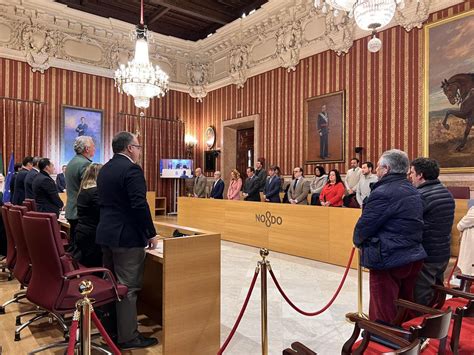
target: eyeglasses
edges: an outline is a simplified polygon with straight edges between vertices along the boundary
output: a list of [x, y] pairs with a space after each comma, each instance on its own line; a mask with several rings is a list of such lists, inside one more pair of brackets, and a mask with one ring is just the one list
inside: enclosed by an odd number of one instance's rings
[[130, 145], [135, 147], [139, 149], [143, 148], [142, 147], [141, 145], [131, 144]]

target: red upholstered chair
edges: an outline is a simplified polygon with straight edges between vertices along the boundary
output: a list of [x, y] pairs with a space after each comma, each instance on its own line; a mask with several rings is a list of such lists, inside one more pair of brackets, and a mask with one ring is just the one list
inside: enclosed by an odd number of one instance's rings
[[468, 187], [447, 186], [447, 188], [451, 193], [452, 194], [454, 199], [470, 199], [470, 188]]
[[[80, 282], [87, 279], [93, 283], [94, 289], [89, 297], [95, 299], [94, 307], [97, 307], [123, 298], [127, 292], [127, 287], [116, 283], [114, 276], [107, 268], [83, 268], [77, 269], [70, 256], [65, 253], [61, 239], [56, 214], [50, 213], [28, 212], [23, 218], [23, 227], [32, 265], [32, 274], [27, 291], [27, 299], [42, 308], [59, 316], [72, 313], [75, 309], [75, 302], [82, 297], [79, 292], [79, 286]], [[65, 345], [66, 341], [58, 343], [50, 344], [33, 351], [33, 353], [47, 349]], [[97, 276], [98, 272], [105, 274], [107, 278]]]
[[[6, 214], [6, 211], [13, 205], [10, 203], [5, 203], [1, 208], [1, 215], [4, 225], [7, 241], [7, 254], [3, 264], [2, 265], [2, 271], [5, 272], [7, 268], [9, 273], [8, 282], [12, 280], [13, 276], [12, 272], [15, 264], [16, 258], [16, 248], [12, 236]], [[0, 306], [0, 314], [3, 314], [4, 312], [3, 306]]]
[[[27, 271], [29, 262], [24, 258], [25, 254], [23, 251], [21, 260], [18, 260], [18, 257], [16, 241], [16, 237], [12, 231], [10, 220], [10, 217], [8, 213], [9, 209], [17, 208], [20, 206], [14, 206], [10, 204], [6, 204], [1, 207], [3, 222], [4, 222], [7, 236], [7, 244], [8, 248], [7, 255], [7, 266], [16, 278], [20, 276], [23, 280], [23, 274]], [[5, 307], [10, 304], [15, 303], [22, 299], [26, 297], [26, 291], [22, 290], [14, 294], [12, 299], [8, 300], [4, 304], [0, 306], [0, 314], [5, 314]], [[21, 288], [23, 289], [24, 284], [20, 281]], [[26, 251], [26, 255], [28, 254]]]
[[23, 206], [26, 206], [28, 209], [28, 211], [37, 211], [36, 201], [33, 199], [25, 199], [23, 202]]

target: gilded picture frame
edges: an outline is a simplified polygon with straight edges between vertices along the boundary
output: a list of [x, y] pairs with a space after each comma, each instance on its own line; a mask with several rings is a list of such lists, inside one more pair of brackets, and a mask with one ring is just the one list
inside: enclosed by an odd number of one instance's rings
[[[305, 164], [317, 164], [345, 162], [345, 90], [338, 91], [305, 99], [304, 112], [305, 145], [304, 154], [304, 158]], [[326, 113], [322, 112], [325, 106]]]
[[474, 9], [461, 14], [429, 24], [424, 27], [424, 60], [423, 149], [424, 155], [437, 160], [443, 173], [459, 173], [474, 172], [474, 129], [469, 129], [468, 122], [474, 122], [474, 56], [474, 42], [471, 37], [474, 30]]

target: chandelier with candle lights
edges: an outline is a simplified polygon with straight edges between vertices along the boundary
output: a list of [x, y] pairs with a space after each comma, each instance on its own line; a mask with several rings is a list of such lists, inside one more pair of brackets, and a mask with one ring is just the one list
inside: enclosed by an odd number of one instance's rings
[[118, 89], [119, 93], [125, 93], [133, 97], [135, 105], [139, 108], [148, 108], [150, 103], [150, 99], [157, 97], [162, 97], [168, 92], [169, 77], [158, 65], [154, 66], [149, 60], [148, 41], [150, 38], [147, 27], [144, 25], [143, 14], [144, 11], [143, 0], [141, 0], [141, 12], [140, 23], [136, 28], [134, 35], [136, 41], [134, 59], [126, 65], [121, 64], [115, 73], [115, 85]]

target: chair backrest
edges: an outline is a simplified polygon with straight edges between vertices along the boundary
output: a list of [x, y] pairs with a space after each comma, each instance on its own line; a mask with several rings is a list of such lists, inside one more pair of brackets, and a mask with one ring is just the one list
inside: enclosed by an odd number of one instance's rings
[[3, 221], [5, 229], [7, 240], [7, 246], [6, 265], [9, 269], [13, 271], [16, 260], [16, 245], [12, 235], [7, 213], [8, 209], [14, 206], [10, 203], [5, 203], [1, 208], [1, 214]]
[[25, 238], [28, 246], [32, 267], [32, 274], [27, 291], [27, 298], [33, 303], [50, 311], [54, 310], [58, 296], [61, 292], [64, 280], [63, 278], [64, 272], [60, 253], [54, 235], [54, 229], [57, 225], [57, 221], [53, 222], [49, 215], [55, 215], [55, 214], [32, 212], [28, 212], [23, 218], [23, 226]]
[[468, 187], [448, 186], [447, 187], [447, 188], [451, 193], [452, 194], [454, 199], [470, 199], [470, 188]]
[[24, 206], [12, 206], [7, 210], [8, 221], [16, 247], [16, 260], [13, 272], [15, 277], [23, 286], [27, 286], [31, 275], [31, 263], [27, 246], [23, 231], [22, 220], [23, 215], [27, 212], [27, 208]]
[[33, 199], [26, 199], [23, 201], [23, 205], [27, 207], [29, 211], [37, 211], [36, 201]]

